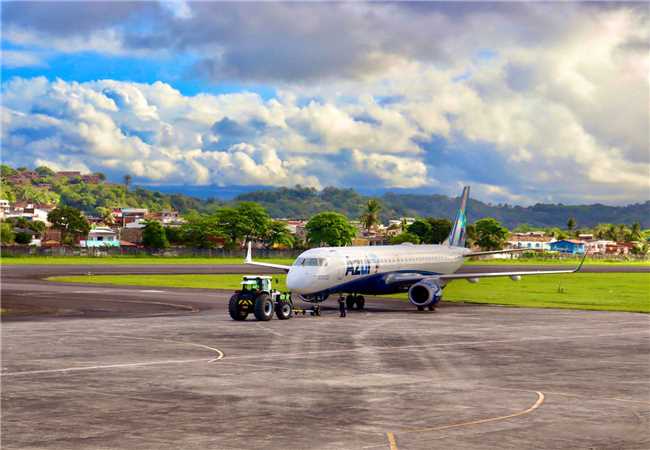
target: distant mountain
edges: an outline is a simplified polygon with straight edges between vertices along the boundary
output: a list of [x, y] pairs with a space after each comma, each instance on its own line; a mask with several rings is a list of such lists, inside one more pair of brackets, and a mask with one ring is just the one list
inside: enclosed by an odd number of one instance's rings
[[240, 195], [256, 191], [268, 190], [272, 190], [274, 187], [264, 186], [239, 186], [235, 185], [231, 186], [227, 186], [207, 185], [203, 186], [191, 185], [138, 185], [138, 187], [153, 191], [157, 191], [168, 194], [179, 194], [192, 197], [203, 200], [212, 199], [217, 199], [223, 201], [229, 201]]
[[[626, 206], [609, 206], [600, 204], [588, 205], [538, 204], [529, 207], [502, 205], [491, 205], [471, 198], [468, 207], [468, 215], [470, 222], [485, 217], [495, 217], [510, 229], [524, 223], [539, 227], [565, 227], [569, 218], [574, 217], [578, 227], [592, 227], [599, 223], [621, 223], [630, 224], [639, 221], [644, 229], [650, 226], [650, 201]], [[273, 217], [307, 218], [322, 210], [334, 210], [345, 214], [351, 218], [358, 218], [362, 212], [365, 204], [370, 197], [362, 195], [352, 189], [325, 188], [321, 192], [311, 188], [295, 187], [252, 192], [235, 197], [234, 201], [254, 201], [264, 205]], [[383, 205], [382, 216], [383, 221], [389, 218], [427, 216], [452, 218], [458, 207], [458, 199], [442, 195], [407, 194], [389, 192], [377, 197]]]
[[[381, 217], [384, 222], [390, 218], [427, 216], [452, 218], [458, 206], [458, 199], [442, 195], [429, 195], [401, 190], [394, 192], [384, 192], [380, 189], [371, 190], [372, 196], [351, 189], [328, 187], [322, 190], [298, 186], [291, 188], [275, 188], [256, 186], [136, 186], [128, 188], [122, 184], [108, 183], [102, 173], [81, 175], [77, 172], [55, 172], [45, 167], [38, 167], [34, 171], [24, 168], [14, 169], [2, 163], [0, 175], [0, 198], [16, 201], [26, 201], [38, 203], [60, 203], [78, 208], [90, 214], [101, 214], [102, 209], [127, 206], [134, 207], [145, 207], [155, 211], [172, 208], [184, 213], [191, 211], [210, 212], [219, 207], [240, 201], [253, 201], [262, 204], [274, 218], [301, 218], [306, 219], [319, 212], [329, 210], [339, 211], [353, 220], [361, 215], [365, 205], [370, 198], [378, 198], [383, 206]], [[631, 224], [638, 221], [643, 228], [650, 228], [650, 201], [626, 206], [541, 204], [526, 207], [506, 205], [492, 205], [471, 198], [468, 207], [468, 218], [472, 222], [484, 217], [494, 217], [511, 229], [523, 223], [538, 227], [565, 227], [569, 218], [574, 217], [578, 227], [592, 227], [600, 223]]]

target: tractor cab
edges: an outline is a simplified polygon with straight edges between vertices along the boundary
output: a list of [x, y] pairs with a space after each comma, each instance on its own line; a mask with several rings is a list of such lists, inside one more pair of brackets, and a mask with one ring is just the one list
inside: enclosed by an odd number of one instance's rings
[[272, 289], [272, 280], [271, 276], [245, 275], [241, 283], [241, 293], [254, 293], [265, 292], [270, 294]]

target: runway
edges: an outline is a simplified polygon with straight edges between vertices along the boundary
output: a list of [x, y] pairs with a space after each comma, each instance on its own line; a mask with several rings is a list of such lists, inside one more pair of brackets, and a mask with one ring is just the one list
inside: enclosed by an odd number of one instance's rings
[[367, 301], [370, 310], [341, 319], [330, 305], [320, 318], [300, 317], [285, 321], [235, 323], [226, 313], [227, 292], [189, 289], [90, 286], [47, 283], [38, 279], [47, 275], [91, 273], [214, 273], [218, 270], [242, 273], [241, 266], [180, 266], [172, 267], [76, 266], [40, 267], [15, 266], [2, 268], [2, 301], [31, 306], [37, 313], [2, 322], [2, 447], [10, 449], [155, 449], [394, 449], [650, 448], [650, 389], [650, 317], [644, 314], [511, 308], [444, 303], [435, 313], [418, 313], [403, 302], [386, 299]]

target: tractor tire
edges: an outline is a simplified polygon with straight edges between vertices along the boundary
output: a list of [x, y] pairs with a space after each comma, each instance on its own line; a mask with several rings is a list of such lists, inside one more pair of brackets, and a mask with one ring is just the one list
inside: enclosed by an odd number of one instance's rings
[[259, 321], [268, 321], [272, 319], [274, 310], [274, 303], [267, 293], [262, 293], [255, 298], [254, 310], [254, 314], [255, 318]]
[[365, 306], [365, 298], [361, 295], [360, 295], [356, 297], [356, 306], [358, 310], [364, 310]]
[[355, 298], [353, 295], [350, 295], [346, 296], [346, 306], [348, 310], [352, 310], [355, 309], [356, 305], [355, 304]]
[[278, 319], [282, 320], [286, 320], [291, 318], [293, 314], [293, 310], [292, 306], [290, 302], [279, 302], [276, 306], [276, 315]]
[[235, 294], [230, 297], [228, 310], [231, 318], [236, 321], [241, 321], [246, 320], [247, 316], [248, 316], [248, 312], [241, 310], [239, 303], [239, 294]]

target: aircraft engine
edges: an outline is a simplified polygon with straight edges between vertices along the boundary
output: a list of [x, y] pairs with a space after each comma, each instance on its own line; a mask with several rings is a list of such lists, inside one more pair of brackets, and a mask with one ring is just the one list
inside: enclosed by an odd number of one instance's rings
[[439, 280], [432, 278], [424, 279], [413, 285], [409, 288], [408, 295], [409, 301], [416, 306], [423, 307], [434, 305], [439, 302], [442, 296], [442, 287]]

